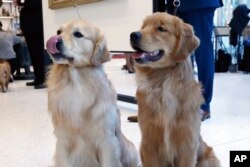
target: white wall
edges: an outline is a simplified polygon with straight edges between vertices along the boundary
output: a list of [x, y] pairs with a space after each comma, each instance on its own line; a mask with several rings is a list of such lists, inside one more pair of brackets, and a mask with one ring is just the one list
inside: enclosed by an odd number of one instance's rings
[[[104, 0], [99, 2], [82, 5], [81, 4], [78, 8], [81, 18], [87, 20], [91, 22], [100, 28], [104, 33], [108, 42], [108, 46], [109, 50], [127, 51], [131, 49], [129, 43], [129, 37], [130, 33], [139, 29], [145, 16], [152, 14], [152, 0]], [[63, 8], [61, 9], [52, 10], [48, 8], [48, 0], [43, 0], [43, 6], [45, 41], [51, 36], [56, 34], [58, 27], [64, 22], [70, 19], [78, 19], [77, 13], [75, 12], [74, 7]]]

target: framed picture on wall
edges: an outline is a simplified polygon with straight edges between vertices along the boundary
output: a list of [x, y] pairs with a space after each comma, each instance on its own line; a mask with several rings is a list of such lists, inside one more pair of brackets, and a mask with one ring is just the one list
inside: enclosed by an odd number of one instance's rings
[[64, 8], [67, 7], [77, 5], [89, 3], [101, 1], [102, 0], [49, 0], [49, 8], [52, 9]]

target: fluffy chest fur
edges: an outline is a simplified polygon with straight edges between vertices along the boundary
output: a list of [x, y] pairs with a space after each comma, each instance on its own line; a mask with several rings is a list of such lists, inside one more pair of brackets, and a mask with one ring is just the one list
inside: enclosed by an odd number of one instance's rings
[[[94, 69], [83, 68], [85, 69], [70, 68], [65, 65], [55, 65], [51, 70], [48, 81], [48, 92], [49, 110], [52, 115], [52, 119], [55, 127], [63, 126], [67, 127], [71, 133], [73, 128], [77, 133], [86, 133], [89, 126], [95, 125], [91, 130], [93, 131], [95, 127], [102, 126], [106, 123], [116, 123], [108, 120], [117, 116], [116, 107], [116, 95], [113, 89], [111, 84], [108, 80], [101, 66]], [[102, 117], [107, 119], [101, 119]], [[100, 119], [103, 121], [98, 121]]]
[[[57, 161], [57, 165], [62, 166], [68, 163], [78, 166], [82, 166], [79, 164], [85, 164], [88, 166], [99, 167], [101, 155], [103, 153], [99, 151], [104, 149], [102, 147], [107, 146], [107, 142], [111, 142], [113, 148], [113, 145], [118, 145], [118, 141], [115, 136], [115, 133], [118, 122], [118, 115], [116, 103], [116, 94], [106, 76], [101, 66], [100, 67], [79, 69], [69, 67], [66, 65], [54, 65], [51, 70], [48, 79], [48, 97], [49, 111], [51, 114], [54, 128], [54, 132], [57, 138], [57, 157], [61, 157]], [[75, 157], [71, 160], [67, 159], [72, 156]]]
[[[198, 107], [202, 102], [201, 89], [199, 84], [194, 80], [191, 67], [189, 65], [189, 61], [179, 64], [174, 67], [163, 68], [161, 69], [141, 68], [137, 68], [137, 81], [138, 87], [137, 91], [141, 96], [145, 96], [143, 102], [149, 104], [152, 111], [160, 113], [164, 110], [163, 114], [167, 114], [167, 119], [168, 117], [171, 121], [175, 115], [176, 116], [177, 112], [183, 112], [183, 104], [187, 109], [194, 107]], [[137, 97], [139, 101], [141, 97]]]
[[[161, 127], [168, 130], [164, 132], [167, 139], [169, 136], [170, 129], [176, 129], [172, 127], [174, 127], [183, 124], [192, 122], [199, 125], [199, 121], [191, 121], [199, 117], [198, 116], [199, 107], [202, 102], [202, 98], [201, 89], [200, 85], [194, 80], [191, 67], [189, 65], [189, 61], [179, 64], [174, 67], [171, 67], [159, 69], [144, 68], [138, 67], [137, 70], [137, 82], [138, 86], [137, 93], [137, 99], [139, 107], [139, 124], [142, 129], [142, 133], [148, 133], [148, 128], [152, 128], [152, 124], [158, 125], [155, 127]], [[152, 120], [152, 123], [144, 122], [144, 120]]]

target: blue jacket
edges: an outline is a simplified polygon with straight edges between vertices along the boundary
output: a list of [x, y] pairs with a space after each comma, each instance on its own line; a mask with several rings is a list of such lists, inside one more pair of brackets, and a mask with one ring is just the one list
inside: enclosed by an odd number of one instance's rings
[[179, 12], [187, 12], [192, 11], [199, 10], [207, 8], [217, 8], [223, 6], [223, 4], [222, 0], [180, 0], [181, 2], [181, 4], [179, 8], [178, 9]]

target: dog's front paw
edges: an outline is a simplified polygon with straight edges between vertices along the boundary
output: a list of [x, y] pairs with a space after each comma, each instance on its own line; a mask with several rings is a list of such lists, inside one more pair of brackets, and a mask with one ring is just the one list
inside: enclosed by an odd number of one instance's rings
[[8, 90], [4, 87], [2, 90], [3, 93], [6, 93], [7, 91]]

